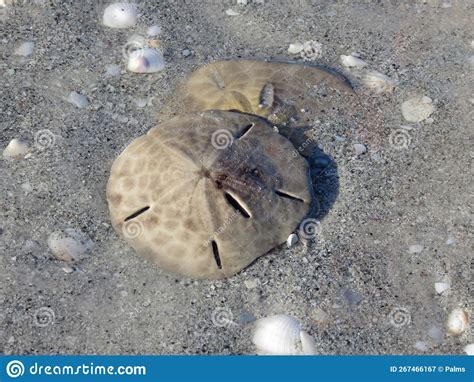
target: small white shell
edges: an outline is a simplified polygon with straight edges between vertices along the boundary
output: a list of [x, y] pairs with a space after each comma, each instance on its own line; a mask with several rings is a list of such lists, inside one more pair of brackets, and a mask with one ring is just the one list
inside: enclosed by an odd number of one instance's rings
[[414, 244], [416, 245], [411, 245], [408, 250], [408, 253], [411, 254], [415, 254], [420, 253], [424, 250], [424, 246], [420, 244]]
[[18, 139], [14, 138], [16, 139], [11, 140], [9, 144], [7, 146], [3, 151], [3, 157], [6, 159], [20, 159], [26, 155], [29, 150], [29, 147], [26, 141], [22, 139]]
[[340, 57], [342, 65], [348, 67], [354, 67], [359, 68], [363, 67], [367, 65], [367, 63], [358, 57], [355, 56], [351, 54], [352, 55], [341, 55]]
[[445, 282], [438, 282], [434, 284], [435, 290], [438, 294], [441, 294], [450, 288], [450, 284]]
[[354, 144], [354, 150], [356, 155], [358, 156], [366, 152], [367, 150], [366, 146], [362, 144], [358, 143]]
[[230, 16], [236, 16], [240, 15], [240, 13], [231, 9], [227, 9], [226, 12], [227, 15]]
[[162, 53], [154, 49], [148, 48], [144, 48], [142, 49], [138, 49], [130, 53], [128, 58], [128, 62], [127, 69], [132, 72], [137, 73], [152, 73], [157, 72], [163, 70], [165, 66], [165, 62]]
[[83, 108], [87, 106], [88, 106], [89, 102], [86, 97], [81, 94], [76, 92], [77, 91], [73, 91], [69, 94], [68, 98], [68, 102], [74, 105], [79, 108]]
[[474, 344], [469, 344], [465, 346], [464, 349], [463, 349], [466, 354], [472, 356], [474, 355]]
[[408, 100], [402, 103], [401, 107], [401, 111], [403, 116], [407, 121], [412, 122], [420, 122], [426, 119], [434, 112], [435, 108], [432, 102], [431, 98], [424, 96], [422, 97], [416, 97]]
[[157, 25], [152, 25], [154, 26], [150, 26], [147, 31], [147, 35], [152, 37], [159, 36], [157, 35], [161, 34], [162, 29], [161, 27]]
[[390, 92], [395, 88], [396, 82], [387, 76], [379, 72], [374, 71], [370, 71], [365, 74], [362, 79], [363, 84], [368, 88], [373, 90], [377, 93]]
[[32, 42], [23, 42], [14, 52], [15, 55], [26, 56], [24, 57], [28, 56], [32, 54], [34, 49], [34, 43]]
[[300, 331], [300, 337], [302, 348], [302, 350], [303, 354], [308, 355], [315, 355], [317, 354], [316, 345], [314, 338], [307, 333], [303, 331]]
[[460, 335], [467, 329], [468, 325], [468, 314], [463, 310], [459, 308], [456, 308], [449, 314], [447, 322], [447, 332], [450, 334], [455, 336]]
[[293, 246], [297, 243], [299, 239], [297, 235], [293, 233], [292, 234], [291, 233], [287, 239], [287, 247], [289, 248]]
[[281, 314], [260, 319], [256, 321], [256, 326], [253, 338], [253, 342], [257, 349], [257, 354], [264, 355], [293, 355], [298, 354], [298, 347], [301, 346], [300, 331], [301, 331], [300, 324], [295, 318], [287, 315]]
[[299, 54], [303, 49], [303, 44], [299, 43], [293, 43], [295, 44], [290, 44], [288, 49], [288, 53], [293, 54]]
[[94, 245], [88, 236], [81, 231], [69, 228], [62, 231], [57, 231], [52, 233], [48, 238], [48, 246], [55, 257], [60, 260], [70, 262], [81, 260], [86, 252]]
[[110, 5], [104, 10], [103, 19], [103, 25], [113, 28], [127, 28], [131, 27], [136, 23], [138, 16], [137, 8], [135, 4], [127, 3], [115, 3]]
[[417, 341], [414, 346], [416, 349], [422, 352], [425, 352], [429, 350], [429, 348], [426, 342], [421, 341]]

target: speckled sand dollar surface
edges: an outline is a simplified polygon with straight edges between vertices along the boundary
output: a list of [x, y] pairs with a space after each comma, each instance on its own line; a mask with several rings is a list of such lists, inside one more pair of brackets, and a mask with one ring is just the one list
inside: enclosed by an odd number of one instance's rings
[[[113, 28], [103, 24], [104, 10], [110, 3], [91, 1], [3, 1], [0, 10], [0, 215], [0, 350], [5, 354], [30, 353], [67, 354], [89, 353], [124, 354], [255, 354], [253, 321], [280, 315], [292, 316], [313, 340], [316, 354], [457, 354], [473, 352], [472, 175], [472, 109], [473, 5], [467, 1], [266, 1], [248, 1], [246, 6], [232, 1], [137, 1], [137, 20], [128, 28]], [[105, 191], [113, 162], [133, 140], [172, 117], [163, 114], [189, 76], [209, 64], [226, 60], [264, 60], [326, 67], [348, 78], [358, 97], [335, 96], [330, 103], [309, 118], [301, 144], [294, 145], [297, 153], [307, 150], [316, 203], [294, 232], [300, 240], [276, 247], [234, 276], [219, 280], [200, 280], [175, 276], [141, 258], [112, 227]], [[133, 73], [126, 68], [137, 49], [153, 49], [161, 53], [164, 64], [152, 73]], [[347, 68], [340, 56], [355, 56], [366, 64]], [[322, 100], [326, 93], [316, 86], [314, 95]], [[410, 100], [409, 113], [401, 106]], [[139, 61], [148, 72], [149, 61]]]
[[294, 146], [285, 138], [273, 130], [269, 123], [256, 116], [224, 111], [208, 111], [206, 112], [180, 115], [151, 129], [148, 133], [132, 142], [114, 163], [107, 187], [107, 197], [114, 227], [144, 257], [168, 271], [196, 278], [223, 278], [233, 275], [273, 248], [283, 243], [309, 211], [312, 193], [307, 161], [298, 154], [294, 155]]

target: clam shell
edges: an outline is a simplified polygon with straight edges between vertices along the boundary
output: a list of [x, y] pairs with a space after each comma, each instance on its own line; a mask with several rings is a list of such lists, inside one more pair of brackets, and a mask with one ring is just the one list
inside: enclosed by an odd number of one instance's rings
[[163, 70], [165, 66], [165, 62], [162, 53], [154, 49], [148, 48], [144, 48], [142, 49], [138, 49], [130, 53], [128, 58], [128, 62], [127, 69], [132, 72], [137, 73], [152, 73], [157, 72]]
[[127, 28], [131, 27], [136, 23], [138, 16], [137, 8], [135, 4], [127, 3], [115, 3], [110, 5], [104, 10], [103, 19], [103, 25], [113, 28]]
[[272, 316], [257, 320], [253, 338], [253, 342], [257, 349], [257, 354], [264, 355], [292, 355], [299, 354], [299, 348], [301, 347], [300, 330], [301, 332], [300, 323], [294, 317], [282, 314]]

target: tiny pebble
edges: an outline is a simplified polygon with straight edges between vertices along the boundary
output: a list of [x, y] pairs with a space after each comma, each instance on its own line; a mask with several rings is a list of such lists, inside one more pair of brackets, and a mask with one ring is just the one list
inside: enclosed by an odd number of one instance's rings
[[69, 274], [74, 272], [74, 269], [70, 267], [63, 267], [62, 269], [65, 273]]
[[450, 288], [450, 284], [445, 282], [437, 282], [433, 285], [435, 286], [435, 291], [439, 294], [441, 294]]
[[429, 337], [433, 339], [433, 340], [437, 342], [441, 342], [443, 339], [443, 331], [438, 327], [434, 326], [430, 328], [428, 332]]
[[248, 0], [237, 0], [237, 4], [240, 5], [246, 5], [248, 4]]
[[75, 105], [75, 106], [79, 108], [83, 108], [87, 106], [89, 103], [89, 102], [86, 97], [81, 94], [77, 93], [76, 91], [73, 91], [69, 94], [68, 98], [68, 102]]
[[157, 36], [160, 34], [161, 34], [162, 29], [161, 27], [157, 25], [152, 25], [154, 26], [150, 26], [147, 31], [147, 35], [152, 37]]
[[259, 279], [249, 279], [251, 280], [246, 280], [244, 281], [244, 285], [245, 285], [247, 289], [253, 289], [257, 287], [260, 283]]
[[297, 235], [293, 233], [291, 234], [290, 234], [287, 240], [287, 247], [289, 248], [296, 244], [297, 243], [299, 239]]
[[191, 51], [189, 49], [186, 49], [182, 50], [182, 55], [185, 57], [187, 57], [191, 55]]
[[452, 245], [456, 243], [456, 239], [453, 237], [448, 237], [447, 241], [446, 239], [446, 244], [448, 245]]
[[409, 253], [412, 254], [420, 253], [424, 250], [424, 246], [422, 245], [417, 244], [415, 245], [411, 245], [408, 250]]
[[226, 12], [227, 15], [230, 16], [235, 16], [240, 15], [240, 13], [231, 9], [227, 9]]
[[138, 98], [140, 99], [135, 99], [135, 103], [138, 108], [142, 108], [146, 106], [147, 105], [147, 101], [148, 100], [144, 99]]
[[415, 346], [416, 349], [420, 351], [425, 352], [429, 350], [429, 348], [425, 342], [421, 341], [417, 341], [414, 346]]
[[434, 119], [430, 117], [431, 118], [428, 118], [424, 121], [428, 124], [432, 124], [434, 121]]
[[355, 153], [357, 156], [362, 154], [366, 152], [367, 150], [366, 146], [362, 144], [358, 143], [357, 142], [354, 146]]
[[15, 73], [15, 69], [11, 68], [7, 70], [7, 74], [10, 75], [14, 75]]
[[34, 43], [32, 42], [25, 42], [21, 44], [14, 52], [15, 55], [25, 56], [25, 57], [30, 55], [33, 53], [34, 47]]

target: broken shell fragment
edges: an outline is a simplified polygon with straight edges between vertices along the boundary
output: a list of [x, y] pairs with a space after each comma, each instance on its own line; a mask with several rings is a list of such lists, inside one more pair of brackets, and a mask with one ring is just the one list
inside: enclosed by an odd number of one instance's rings
[[435, 109], [433, 104], [431, 98], [425, 96], [419, 97], [412, 98], [402, 103], [401, 107], [401, 111], [404, 118], [409, 122], [420, 122], [426, 119], [433, 113]]
[[20, 139], [14, 138], [16, 139], [11, 140], [9, 144], [7, 146], [3, 151], [3, 157], [6, 159], [20, 159], [22, 158], [28, 153], [29, 149], [28, 142], [27, 144], [26, 140]]
[[363, 67], [367, 65], [367, 63], [358, 57], [355, 56], [351, 54], [352, 55], [341, 55], [340, 57], [342, 65], [346, 67], [352, 67], [359, 68]]

